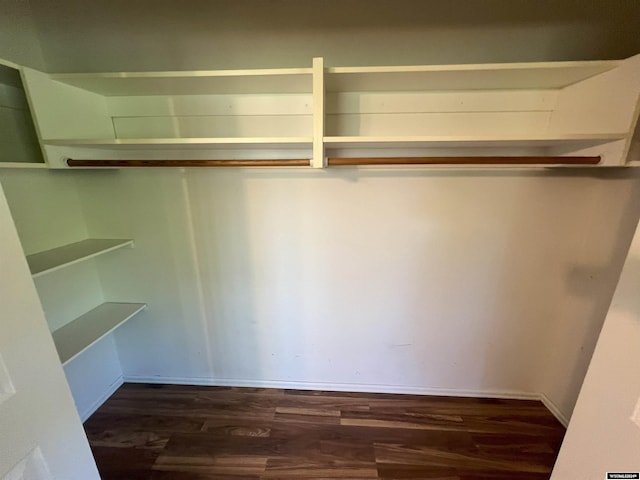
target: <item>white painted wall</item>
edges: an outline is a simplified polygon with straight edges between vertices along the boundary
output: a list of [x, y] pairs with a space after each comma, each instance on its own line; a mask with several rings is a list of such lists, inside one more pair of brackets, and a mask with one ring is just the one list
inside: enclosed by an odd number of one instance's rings
[[[4, 169], [0, 171], [0, 182], [4, 188], [24, 251], [29, 254], [87, 238], [89, 234], [73, 172], [57, 172]], [[53, 331], [105, 301], [95, 260], [89, 260], [40, 277], [34, 280], [49, 328]], [[122, 371], [113, 339], [109, 337], [64, 368], [78, 411], [84, 421], [104, 399], [122, 382]]]
[[43, 171], [28, 171], [20, 169], [1, 169], [0, 177], [23, 248], [27, 254], [38, 252], [84, 238], [89, 234], [83, 216], [80, 199], [72, 172], [62, 173]]
[[100, 405], [116, 391], [123, 383], [122, 371], [113, 335], [108, 335], [90, 348], [64, 366], [65, 375], [73, 396], [78, 413], [83, 422], [90, 417]]
[[640, 472], [640, 348], [640, 246], [640, 229], [638, 229], [627, 258], [588, 371], [568, 430], [552, 476], [553, 480], [599, 480], [605, 477], [605, 472]]
[[19, 70], [0, 64], [0, 143], [4, 146], [0, 152], [0, 162], [26, 162], [43, 161], [40, 148], [24, 90], [21, 86]]
[[[0, 338], [0, 433], [0, 478], [10, 478], [82, 480], [99, 479], [98, 473], [60, 365], [56, 360], [57, 353], [47, 329], [46, 323], [3, 192], [0, 186], [0, 295], [2, 334]], [[28, 474], [4, 476], [24, 458]], [[30, 463], [28, 455], [33, 452]]]
[[[198, 383], [277, 384], [379, 390], [475, 392], [489, 394], [546, 392], [569, 417], [585, 368], [613, 290], [640, 208], [640, 184], [626, 174], [526, 172], [496, 173], [410, 170], [343, 169], [321, 172], [274, 170], [149, 169], [136, 171], [88, 172], [78, 176], [79, 191], [91, 235], [134, 236], [137, 249], [99, 259], [105, 294], [123, 301], [147, 301], [150, 310], [122, 328], [116, 336], [126, 379]], [[554, 356], [562, 341], [562, 356]], [[542, 374], [553, 368], [554, 377]]]
[[43, 69], [45, 64], [39, 36], [29, 0], [0, 0], [0, 58], [34, 68]]
[[532, 2], [528, 0], [485, 0], [481, 2], [462, 0], [321, 0], [193, 0], [178, 7], [171, 0], [119, 0], [86, 2], [82, 0], [32, 0], [48, 70], [54, 71], [190, 70], [195, 69], [309, 66], [311, 57], [324, 56], [327, 65], [373, 65], [502, 62], [613, 58], [624, 58], [640, 52], [638, 4], [633, 0], [610, 0], [606, 2], [586, 2], [579, 0]]

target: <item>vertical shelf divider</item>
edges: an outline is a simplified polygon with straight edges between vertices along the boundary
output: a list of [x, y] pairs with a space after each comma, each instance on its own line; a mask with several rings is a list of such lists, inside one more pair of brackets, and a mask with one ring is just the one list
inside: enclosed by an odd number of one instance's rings
[[313, 99], [313, 149], [312, 168], [325, 168], [327, 165], [324, 148], [325, 116], [325, 97], [324, 66], [324, 61], [322, 57], [317, 57], [313, 59], [313, 87], [312, 91]]

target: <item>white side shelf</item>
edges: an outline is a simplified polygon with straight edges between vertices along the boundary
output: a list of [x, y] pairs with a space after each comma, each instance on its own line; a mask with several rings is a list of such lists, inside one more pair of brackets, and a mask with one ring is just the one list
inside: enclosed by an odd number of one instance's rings
[[20, 70], [0, 59], [0, 168], [20, 168], [47, 167], [42, 154], [37, 133], [34, 128], [34, 124], [20, 75]]
[[143, 303], [116, 303], [108, 302], [102, 304], [53, 332], [53, 339], [61, 361], [65, 365], [84, 351], [141, 311], [147, 306]]
[[70, 265], [120, 248], [133, 246], [133, 240], [129, 239], [87, 239], [81, 241], [49, 250], [29, 255], [26, 257], [31, 273], [34, 278]]

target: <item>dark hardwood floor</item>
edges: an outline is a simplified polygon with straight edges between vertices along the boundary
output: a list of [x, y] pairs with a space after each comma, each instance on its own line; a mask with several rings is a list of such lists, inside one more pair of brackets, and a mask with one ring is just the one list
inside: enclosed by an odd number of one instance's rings
[[161, 386], [124, 384], [84, 425], [103, 480], [117, 479], [138, 480], [182, 479], [186, 480], [225, 479], [354, 479], [531, 480], [548, 479], [565, 430], [539, 401], [527, 401], [379, 394], [215, 387]]

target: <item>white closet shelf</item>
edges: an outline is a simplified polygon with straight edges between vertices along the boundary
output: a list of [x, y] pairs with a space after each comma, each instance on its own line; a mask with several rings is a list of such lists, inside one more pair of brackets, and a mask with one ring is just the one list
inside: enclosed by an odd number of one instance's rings
[[26, 256], [27, 262], [33, 277], [37, 277], [93, 257], [121, 248], [133, 246], [133, 240], [129, 239], [88, 239]]
[[555, 89], [562, 88], [612, 69], [620, 65], [620, 61], [584, 61], [580, 62], [557, 62], [482, 64], [366, 67], [335, 67], [326, 69], [326, 88], [327, 92], [420, 91], [485, 90], [543, 89]]
[[539, 147], [572, 146], [589, 147], [626, 138], [624, 134], [575, 134], [573, 135], [534, 135], [512, 136], [479, 137], [475, 136], [429, 136], [385, 137], [347, 136], [330, 136], [324, 137], [324, 146], [329, 149], [355, 149], [374, 148], [378, 149], [391, 148], [462, 148], [489, 147]]
[[196, 149], [200, 148], [235, 149], [283, 149], [312, 147], [312, 137], [239, 137], [221, 138], [215, 137], [213, 138], [144, 138], [122, 139], [47, 139], [42, 141], [46, 145], [71, 147], [75, 146], [87, 148], [118, 150], [153, 149]]
[[312, 88], [312, 68], [285, 68], [280, 69], [229, 70], [211, 71], [128, 72], [53, 74], [49, 76], [53, 80], [106, 96], [188, 95], [201, 94], [249, 94], [278, 93], [310, 93]]
[[100, 305], [53, 332], [52, 336], [62, 364], [65, 365], [108, 334], [147, 307], [145, 303], [118, 303], [108, 302]]

